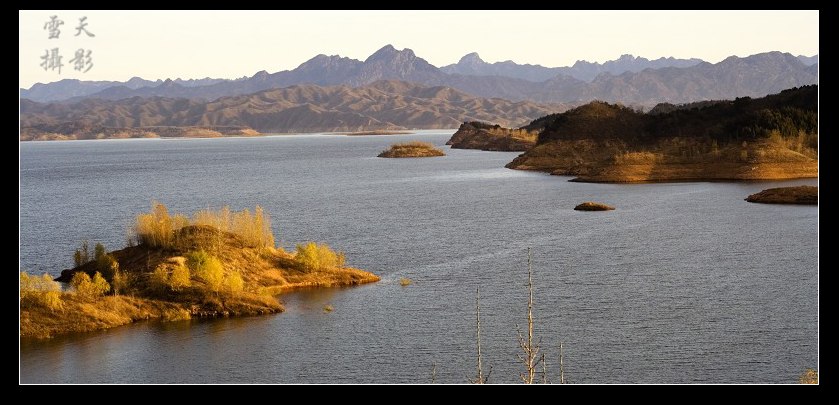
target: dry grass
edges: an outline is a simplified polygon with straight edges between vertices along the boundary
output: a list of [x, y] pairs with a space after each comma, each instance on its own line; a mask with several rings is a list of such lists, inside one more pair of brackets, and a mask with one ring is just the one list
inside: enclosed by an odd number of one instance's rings
[[248, 208], [241, 211], [232, 211], [226, 206], [218, 210], [207, 209], [196, 212], [190, 220], [187, 216], [179, 214], [170, 215], [166, 206], [157, 202], [152, 202], [152, 212], [140, 214], [136, 217], [134, 229], [137, 241], [155, 247], [172, 248], [183, 247], [181, 240], [175, 232], [187, 226], [201, 225], [209, 227], [214, 231], [216, 238], [205, 241], [208, 246], [217, 250], [222, 242], [222, 232], [228, 232], [237, 235], [240, 242], [247, 247], [268, 248], [274, 247], [274, 237], [271, 228], [270, 216], [259, 206], [255, 207], [253, 215]]
[[383, 151], [377, 157], [390, 158], [430, 157], [445, 156], [445, 153], [430, 143], [426, 142], [413, 141], [413, 142], [398, 143], [391, 145], [390, 149]]
[[149, 300], [125, 296], [107, 296], [94, 299], [87, 298], [80, 295], [66, 293], [61, 296], [63, 308], [59, 310], [54, 310], [41, 306], [21, 309], [20, 320], [20, 337], [48, 338], [61, 334], [76, 332], [86, 332], [123, 325], [139, 320], [152, 319], [174, 320], [189, 319], [190, 315], [189, 311], [176, 303]]

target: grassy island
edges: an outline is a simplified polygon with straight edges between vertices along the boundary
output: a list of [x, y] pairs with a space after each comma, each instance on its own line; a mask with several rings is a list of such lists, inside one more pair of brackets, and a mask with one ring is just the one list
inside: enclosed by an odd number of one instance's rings
[[343, 253], [333, 251], [328, 245], [311, 242], [297, 245], [293, 254], [275, 246], [269, 218], [258, 205], [255, 210], [232, 211], [228, 208], [200, 211], [189, 218], [183, 215], [170, 215], [163, 204], [153, 204], [153, 210], [136, 218], [134, 229], [134, 242], [120, 250], [109, 252], [99, 243], [90, 255], [86, 242], [74, 255], [75, 267], [63, 271], [57, 281], [69, 282], [71, 288], [64, 290], [48, 275], [39, 277], [20, 272], [20, 337], [47, 338], [66, 333], [99, 330], [146, 319], [177, 320], [193, 318], [267, 314], [284, 311], [276, 295], [294, 288], [347, 286], [379, 281], [379, 276], [346, 266]]
[[445, 153], [441, 150], [435, 147], [432, 143], [415, 141], [411, 142], [393, 144], [389, 149], [382, 152], [377, 157], [390, 158], [402, 158], [425, 157], [445, 156]]

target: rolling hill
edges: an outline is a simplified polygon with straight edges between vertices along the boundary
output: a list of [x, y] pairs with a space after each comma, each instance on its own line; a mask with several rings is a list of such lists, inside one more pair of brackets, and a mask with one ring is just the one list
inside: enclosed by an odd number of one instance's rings
[[258, 131], [275, 133], [353, 131], [385, 129], [418, 129], [455, 128], [465, 121], [492, 121], [508, 126], [520, 126], [540, 116], [564, 110], [567, 106], [541, 104], [475, 97], [448, 87], [426, 87], [399, 81], [378, 81], [362, 87], [300, 85], [223, 98], [208, 102], [179, 98], [149, 97], [135, 97], [113, 101], [97, 99], [88, 99], [73, 103], [38, 103], [26, 100], [21, 101], [21, 139], [41, 139], [50, 134], [68, 135], [78, 139], [96, 138], [110, 129], [145, 129], [156, 134], [158, 127], [219, 127], [250, 128]]

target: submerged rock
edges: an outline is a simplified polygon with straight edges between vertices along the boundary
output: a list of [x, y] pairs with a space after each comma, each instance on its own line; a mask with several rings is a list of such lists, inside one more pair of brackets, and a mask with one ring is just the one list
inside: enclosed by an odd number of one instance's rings
[[574, 210], [583, 211], [604, 211], [613, 210], [616, 208], [602, 203], [594, 202], [583, 202], [575, 207]]

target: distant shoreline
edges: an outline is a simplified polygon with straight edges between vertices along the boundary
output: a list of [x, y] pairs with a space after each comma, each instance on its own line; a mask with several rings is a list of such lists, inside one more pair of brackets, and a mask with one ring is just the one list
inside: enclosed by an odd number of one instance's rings
[[[214, 132], [196, 133], [185, 135], [172, 135], [171, 133], [176, 131], [186, 133], [190, 128], [194, 131], [197, 127], [167, 127], [168, 134], [163, 136], [147, 127], [142, 128], [120, 129], [123, 133], [116, 136], [109, 135], [93, 136], [80, 136], [76, 134], [67, 135], [54, 133], [43, 133], [35, 135], [31, 133], [20, 132], [19, 142], [85, 141], [106, 140], [141, 139], [200, 139], [223, 138], [252, 138], [272, 136], [317, 135], [364, 136], [397, 135], [421, 135], [421, 131], [444, 131], [451, 130], [455, 132], [456, 128], [434, 128], [411, 130], [377, 130], [349, 132], [302, 131], [294, 132], [260, 132], [250, 129], [245, 133], [227, 133], [209, 128], [199, 128]], [[131, 134], [125, 135], [129, 130]]]
[[415, 134], [415, 132], [402, 130], [371, 130], [369, 131], [345, 132], [338, 132], [337, 134], [349, 136], [356, 136], [379, 135], [390, 135]]

